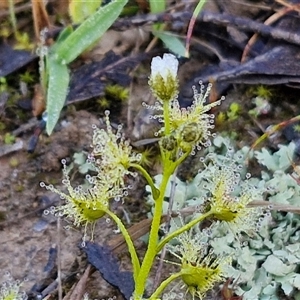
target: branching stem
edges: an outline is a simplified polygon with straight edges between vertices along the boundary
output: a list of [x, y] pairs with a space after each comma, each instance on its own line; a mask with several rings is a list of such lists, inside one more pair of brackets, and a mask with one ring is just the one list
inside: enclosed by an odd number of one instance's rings
[[140, 270], [140, 263], [134, 246], [131, 238], [127, 230], [120, 219], [114, 213], [109, 210], [106, 210], [106, 213], [112, 218], [119, 228], [127, 244], [128, 250], [130, 254], [133, 267], [133, 274], [134, 280], [136, 283], [137, 279], [137, 276]]
[[211, 216], [214, 212], [211, 210], [206, 213], [201, 215], [197, 218], [191, 221], [187, 224], [180, 228], [174, 231], [167, 236], [158, 244], [157, 249], [157, 253], [171, 240], [182, 233], [192, 228], [193, 226]]

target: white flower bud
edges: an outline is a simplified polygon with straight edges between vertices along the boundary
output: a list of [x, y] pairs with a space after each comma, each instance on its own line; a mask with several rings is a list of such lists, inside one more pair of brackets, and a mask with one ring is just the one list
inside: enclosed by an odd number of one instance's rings
[[158, 75], [160, 75], [164, 80], [166, 82], [168, 78], [168, 75], [171, 75], [175, 80], [177, 76], [178, 66], [178, 61], [174, 55], [170, 54], [164, 54], [162, 58], [158, 56], [153, 58], [151, 64], [151, 77], [154, 78]]
[[163, 58], [159, 57], [153, 57], [151, 65], [151, 75], [149, 79], [149, 84], [155, 97], [162, 102], [174, 100], [177, 96], [178, 92], [178, 82], [177, 75], [178, 65], [178, 61], [174, 55], [170, 54], [164, 54]]

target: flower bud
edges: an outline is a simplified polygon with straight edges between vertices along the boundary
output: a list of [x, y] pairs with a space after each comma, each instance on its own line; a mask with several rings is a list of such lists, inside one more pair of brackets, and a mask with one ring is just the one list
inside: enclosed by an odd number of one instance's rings
[[229, 157], [221, 163], [215, 161], [209, 166], [208, 171], [210, 173], [212, 186], [210, 188], [211, 196], [209, 200], [210, 204], [210, 208], [213, 213], [213, 218], [227, 223], [235, 234], [242, 232], [244, 232], [249, 235], [252, 235], [256, 228], [257, 224], [257, 220], [263, 211], [262, 207], [249, 207], [248, 204], [254, 200], [263, 198], [264, 188], [258, 189], [250, 183], [246, 175], [246, 179], [242, 180], [239, 171], [239, 165]]
[[178, 61], [174, 55], [170, 54], [164, 54], [163, 58], [159, 57], [153, 57], [151, 65], [151, 75], [149, 80], [149, 84], [155, 97], [159, 99], [161, 102], [168, 101], [175, 99], [178, 93], [178, 82], [177, 75], [178, 65]]
[[208, 252], [208, 244], [203, 242], [203, 235], [190, 230], [189, 232], [185, 232], [175, 238], [179, 244], [175, 246], [171, 245], [167, 246], [168, 251], [175, 256], [181, 261], [181, 268], [180, 272], [182, 281], [185, 283], [188, 292], [192, 294], [192, 299], [198, 298], [203, 299], [205, 296], [208, 290], [212, 289], [216, 282], [222, 281], [225, 277], [226, 273], [226, 267], [231, 264], [231, 257], [218, 256], [211, 251]]
[[161, 139], [161, 146], [164, 150], [168, 151], [172, 151], [176, 149], [177, 145], [177, 141], [175, 137], [172, 135], [168, 135], [170, 136], [166, 136]]
[[187, 143], [195, 143], [200, 139], [201, 135], [201, 130], [200, 130], [198, 125], [196, 122], [192, 122], [183, 126], [180, 132], [180, 136], [181, 140]]

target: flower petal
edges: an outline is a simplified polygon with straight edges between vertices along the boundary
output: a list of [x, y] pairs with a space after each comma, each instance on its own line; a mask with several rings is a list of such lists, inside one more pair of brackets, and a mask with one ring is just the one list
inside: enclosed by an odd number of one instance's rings
[[176, 78], [178, 69], [178, 61], [174, 55], [170, 54], [164, 54], [162, 58], [158, 56], [153, 58], [151, 64], [151, 77], [155, 78], [158, 74], [159, 75], [166, 81], [167, 81], [167, 77], [170, 73], [172, 77]]

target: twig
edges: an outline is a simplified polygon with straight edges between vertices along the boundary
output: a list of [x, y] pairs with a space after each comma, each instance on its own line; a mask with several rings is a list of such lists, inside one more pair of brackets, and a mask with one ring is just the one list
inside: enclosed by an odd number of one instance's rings
[[[294, 5], [287, 7], [281, 9], [269, 17], [264, 23], [264, 25], [270, 25], [274, 23], [279, 19], [284, 16], [288, 13], [295, 10], [299, 10], [300, 5], [299, 4], [295, 4], [297, 5]], [[251, 48], [251, 46], [253, 46], [257, 39], [259, 35], [258, 33], [255, 33], [249, 40], [247, 44], [244, 49], [241, 60], [242, 63], [245, 62], [247, 56]]]
[[18, 136], [18, 135], [22, 134], [22, 133], [30, 130], [38, 125], [40, 121], [35, 117], [30, 119], [26, 122], [27, 123], [21, 125], [16, 129], [12, 131], [12, 133], [14, 136]]
[[85, 270], [84, 274], [82, 275], [80, 279], [72, 288], [64, 298], [64, 300], [79, 300], [83, 299], [83, 294], [84, 296], [86, 284], [89, 277], [95, 270], [91, 265], [88, 265]]
[[200, 16], [200, 19], [204, 22], [209, 22], [220, 25], [227, 26], [235, 26], [246, 31], [256, 32], [262, 35], [267, 36], [273, 37], [271, 38], [282, 40], [293, 44], [300, 45], [300, 35], [296, 33], [288, 32], [285, 28], [284, 30], [270, 26], [259, 23], [248, 18], [238, 17], [227, 14], [219, 14], [207, 12], [203, 12]]
[[61, 262], [61, 238], [61, 220], [59, 216], [57, 219], [57, 251], [58, 255], [57, 264], [57, 272], [58, 290], [58, 299], [61, 300], [62, 300], [62, 281]]
[[23, 149], [24, 147], [24, 142], [22, 140], [18, 140], [17, 142], [11, 145], [6, 145], [0, 146], [0, 157], [4, 156], [13, 152], [15, 152]]
[[[32, 5], [31, 6], [31, 2], [29, 3], [28, 3], [18, 6], [16, 6], [14, 10], [15, 10], [15, 13], [19, 13], [27, 10], [30, 10]], [[1, 11], [0, 14], [0, 20], [2, 17], [6, 17], [10, 15], [8, 14], [10, 14], [8, 10], [4, 10], [6, 11]]]
[[291, 205], [282, 204], [274, 203], [268, 201], [264, 201], [262, 200], [260, 201], [253, 201], [247, 206], [252, 207], [269, 207], [270, 210], [279, 211], [290, 212], [298, 214], [300, 214], [300, 207], [295, 206]]
[[[271, 26], [262, 24], [261, 22], [255, 21], [249, 18], [241, 17], [236, 16], [224, 13], [221, 14], [204, 11], [200, 13], [197, 21], [201, 21], [207, 23], [211, 23], [223, 26], [235, 26], [245, 31], [250, 32], [256, 32], [264, 36], [268, 36], [278, 40], [282, 40], [296, 45], [300, 45], [300, 34], [293, 32], [289, 32], [285, 29], [275, 28]], [[180, 21], [185, 22], [192, 17], [192, 12], [176, 12], [171, 14], [165, 13], [154, 15], [150, 14], [142, 17], [138, 17], [122, 19], [114, 23], [112, 27], [117, 30], [124, 30], [129, 28], [133, 26], [142, 26], [148, 24], [152, 24], [158, 22], [169, 22]]]

